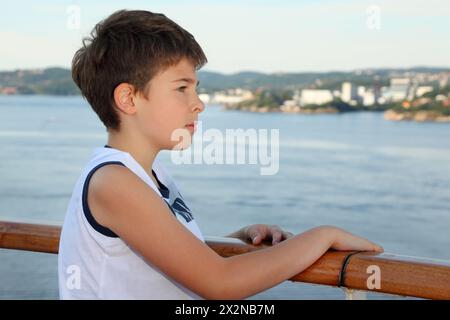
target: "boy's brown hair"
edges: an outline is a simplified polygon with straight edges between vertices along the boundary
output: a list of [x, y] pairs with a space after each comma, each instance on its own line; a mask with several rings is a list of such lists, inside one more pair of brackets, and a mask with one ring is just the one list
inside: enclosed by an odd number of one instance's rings
[[137, 91], [147, 96], [149, 81], [159, 72], [170, 66], [177, 64], [183, 58], [188, 58], [197, 70], [207, 63], [207, 59], [202, 49], [191, 34], [174, 22], [162, 14], [139, 10], [121, 10], [114, 13], [96, 25], [92, 31], [90, 37], [83, 39], [83, 46], [75, 53], [72, 63], [72, 77], [84, 96], [107, 128], [119, 130], [120, 122], [113, 96], [115, 87], [121, 83], [130, 83]]

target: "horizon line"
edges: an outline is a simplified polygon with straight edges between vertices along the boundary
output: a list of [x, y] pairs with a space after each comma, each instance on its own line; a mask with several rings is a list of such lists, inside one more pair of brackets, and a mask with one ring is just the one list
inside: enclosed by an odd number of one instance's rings
[[[278, 74], [313, 73], [348, 73], [360, 71], [383, 70], [402, 70], [406, 71], [412, 69], [442, 69], [450, 71], [450, 66], [417, 65], [412, 66], [385, 67], [369, 67], [349, 69], [331, 69], [320, 71], [274, 71], [270, 72], [253, 70], [244, 70], [233, 72], [213, 71], [215, 70], [201, 69], [196, 72], [203, 72], [216, 73], [230, 76], [242, 73], [256, 73], [270, 75]], [[27, 71], [34, 71], [50, 69], [62, 69], [71, 70], [71, 67], [57, 66], [50, 66], [52, 65], [44, 67], [26, 68], [22, 68], [6, 69], [0, 70], [0, 73], [6, 72]]]

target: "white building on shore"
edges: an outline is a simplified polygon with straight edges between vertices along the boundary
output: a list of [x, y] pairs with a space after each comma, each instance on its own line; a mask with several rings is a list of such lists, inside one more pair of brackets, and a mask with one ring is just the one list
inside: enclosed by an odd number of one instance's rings
[[211, 98], [209, 94], [203, 93], [198, 95], [200, 100], [205, 104], [209, 104], [211, 100]]
[[253, 93], [251, 91], [238, 88], [239, 89], [232, 89], [224, 91], [215, 92], [210, 99], [210, 103], [217, 104], [236, 104], [241, 102], [247, 100], [253, 99], [254, 97]]
[[386, 88], [387, 89], [383, 92], [383, 96], [387, 101], [398, 102], [396, 101], [401, 101], [407, 99], [410, 95], [410, 91], [412, 84], [410, 78], [392, 78], [390, 81], [390, 87]]
[[434, 90], [433, 86], [418, 86], [415, 92], [416, 97], [420, 97], [427, 93], [432, 92]]
[[378, 103], [377, 98], [378, 98], [374, 91], [372, 90], [365, 90], [365, 91], [361, 97], [362, 99], [362, 104], [365, 106], [370, 106], [374, 105]]
[[342, 84], [341, 95], [341, 99], [343, 102], [350, 103], [353, 101], [356, 101], [357, 97], [357, 88], [352, 83], [348, 82], [343, 82]]
[[305, 89], [301, 91], [300, 101], [300, 105], [302, 106], [309, 105], [320, 105], [325, 104], [332, 101], [333, 99], [333, 95], [331, 91], [329, 90], [328, 90]]

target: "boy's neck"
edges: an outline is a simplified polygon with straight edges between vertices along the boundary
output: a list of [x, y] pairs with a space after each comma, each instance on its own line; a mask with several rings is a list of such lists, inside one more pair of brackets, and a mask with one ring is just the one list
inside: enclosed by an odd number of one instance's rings
[[115, 149], [129, 153], [142, 167], [153, 180], [152, 169], [153, 163], [156, 157], [160, 150], [136, 138], [132, 139], [127, 139], [121, 135], [115, 134], [108, 131], [108, 136], [107, 145]]

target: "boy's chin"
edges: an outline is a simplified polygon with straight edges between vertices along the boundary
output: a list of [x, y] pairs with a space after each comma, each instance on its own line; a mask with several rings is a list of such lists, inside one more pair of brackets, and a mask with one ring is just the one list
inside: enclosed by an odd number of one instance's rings
[[166, 150], [173, 151], [182, 151], [188, 149], [192, 146], [192, 143], [190, 142], [182, 142], [175, 144], [166, 148]]
[[169, 143], [167, 148], [165, 148], [166, 150], [179, 151], [185, 150], [189, 148], [192, 144], [193, 134], [188, 130], [184, 128], [185, 129], [177, 129], [171, 134]]

